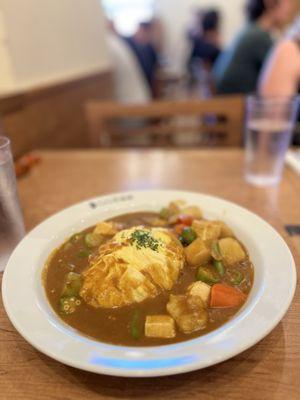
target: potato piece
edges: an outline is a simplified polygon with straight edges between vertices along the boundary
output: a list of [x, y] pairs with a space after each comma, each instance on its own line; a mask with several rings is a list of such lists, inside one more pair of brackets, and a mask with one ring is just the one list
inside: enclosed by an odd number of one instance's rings
[[235, 237], [234, 233], [230, 227], [229, 229], [229, 227], [225, 222], [221, 221], [214, 221], [219, 224], [220, 224], [221, 228], [221, 231], [220, 238], [233, 237], [233, 238]]
[[184, 333], [188, 334], [205, 328], [207, 323], [208, 318], [207, 311], [203, 302], [199, 296], [174, 295], [170, 295], [169, 303], [168, 301], [167, 306], [167, 310], [169, 313], [175, 320], [180, 330]]
[[117, 226], [115, 223], [111, 222], [101, 222], [97, 224], [93, 232], [93, 233], [98, 234], [105, 236], [111, 236], [115, 235], [118, 231]]
[[209, 247], [213, 240], [218, 240], [221, 234], [221, 226], [219, 222], [211, 221], [204, 221], [194, 220], [192, 224], [192, 228], [194, 229], [197, 234], [197, 236], [201, 239], [202, 239]]
[[218, 242], [221, 255], [224, 262], [229, 266], [242, 261], [246, 258], [246, 254], [239, 242], [235, 239], [233, 238], [223, 238]]
[[182, 208], [181, 213], [182, 214], [190, 216], [194, 218], [196, 218], [201, 219], [203, 216], [203, 214], [200, 208], [196, 206], [190, 206]]
[[182, 208], [185, 204], [185, 201], [181, 200], [177, 200], [177, 201], [170, 202], [168, 208], [170, 212], [170, 214], [174, 215], [174, 214], [176, 215], [180, 213]]
[[175, 327], [175, 323], [174, 319], [170, 316], [166, 315], [154, 315], [150, 316], [150, 315], [146, 317], [145, 328], [145, 336], [147, 337], [158, 338], [174, 338], [176, 335]]
[[199, 281], [197, 281], [190, 285], [188, 288], [187, 294], [190, 298], [191, 295], [192, 297], [199, 296], [204, 303], [207, 304], [210, 296], [211, 290], [211, 286], [203, 282]]
[[184, 248], [184, 250], [187, 262], [192, 266], [197, 266], [205, 264], [210, 261], [211, 257], [210, 251], [209, 250], [201, 238], [197, 238], [197, 239], [193, 241], [190, 245]]

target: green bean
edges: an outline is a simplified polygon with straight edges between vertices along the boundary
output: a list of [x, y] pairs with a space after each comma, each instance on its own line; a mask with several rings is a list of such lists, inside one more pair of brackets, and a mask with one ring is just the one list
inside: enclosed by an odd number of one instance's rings
[[222, 277], [223, 277], [225, 273], [225, 269], [223, 264], [222, 261], [214, 260], [213, 263], [214, 266], [221, 278]]
[[132, 337], [136, 340], [140, 338], [140, 331], [138, 326], [139, 318], [139, 312], [136, 310], [135, 310], [132, 317], [131, 324], [130, 329], [131, 327], [131, 333]]
[[82, 285], [82, 279], [80, 274], [73, 272], [69, 272], [66, 278], [66, 282], [63, 289], [62, 296], [67, 297], [78, 296]]
[[211, 250], [211, 254], [214, 259], [218, 261], [221, 261], [222, 260], [222, 256], [220, 252], [219, 245], [217, 241], [215, 241], [212, 243]]
[[76, 296], [67, 297], [64, 296], [60, 298], [60, 313], [66, 315], [74, 313], [76, 310], [77, 306], [79, 306], [81, 302]]

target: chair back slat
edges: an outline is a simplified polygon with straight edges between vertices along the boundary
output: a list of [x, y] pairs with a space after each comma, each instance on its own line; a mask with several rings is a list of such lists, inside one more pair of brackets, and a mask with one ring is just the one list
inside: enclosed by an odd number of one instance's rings
[[[92, 147], [125, 146], [135, 145], [140, 146], [155, 146], [159, 145], [172, 146], [196, 145], [203, 146], [241, 146], [243, 139], [244, 111], [245, 107], [244, 100], [241, 96], [229, 96], [227, 97], [218, 97], [206, 100], [174, 101], [158, 101], [143, 105], [128, 105], [110, 102], [88, 102], [85, 107], [89, 134], [89, 142]], [[189, 138], [185, 144], [185, 138]]]

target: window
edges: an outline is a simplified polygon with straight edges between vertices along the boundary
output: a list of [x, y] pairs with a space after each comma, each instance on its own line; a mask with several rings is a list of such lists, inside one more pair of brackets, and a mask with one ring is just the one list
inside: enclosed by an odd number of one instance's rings
[[152, 18], [153, 16], [154, 0], [103, 0], [104, 9], [108, 17], [113, 21], [118, 32], [123, 35], [130, 35], [134, 33], [140, 21], [146, 21]]

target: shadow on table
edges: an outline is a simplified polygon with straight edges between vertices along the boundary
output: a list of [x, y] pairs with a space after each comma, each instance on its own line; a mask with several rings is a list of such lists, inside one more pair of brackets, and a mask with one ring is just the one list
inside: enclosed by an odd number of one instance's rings
[[248, 389], [250, 398], [255, 399], [255, 384], [259, 384], [259, 377], [270, 375], [268, 387], [260, 388], [260, 396], [262, 390], [266, 390], [270, 399], [280, 383], [285, 355], [285, 340], [283, 327], [281, 322], [267, 337], [258, 344], [230, 360], [206, 369], [180, 375], [160, 378], [145, 378], [133, 379], [112, 377], [85, 372], [70, 367], [62, 366], [64, 379], [73, 384], [79, 385], [88, 392], [93, 392], [104, 397], [123, 398], [140, 398], [150, 396], [158, 399], [163, 398], [171, 398], [173, 392], [177, 394], [190, 396], [208, 393], [212, 393], [216, 396], [227, 392], [231, 393], [243, 390], [244, 394]]

